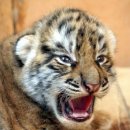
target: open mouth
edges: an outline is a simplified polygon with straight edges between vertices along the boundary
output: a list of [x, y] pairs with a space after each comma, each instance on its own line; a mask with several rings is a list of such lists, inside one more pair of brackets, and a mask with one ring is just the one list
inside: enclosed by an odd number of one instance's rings
[[65, 118], [76, 121], [77, 122], [82, 122], [88, 119], [92, 116], [94, 104], [95, 97], [91, 95], [77, 98], [73, 99], [68, 99], [64, 96], [60, 96], [62, 95], [58, 96], [58, 109], [61, 115], [62, 114]]

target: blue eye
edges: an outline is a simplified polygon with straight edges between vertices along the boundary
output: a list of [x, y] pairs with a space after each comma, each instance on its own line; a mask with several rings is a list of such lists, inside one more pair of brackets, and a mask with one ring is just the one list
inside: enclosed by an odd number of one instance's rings
[[107, 59], [104, 55], [99, 55], [101, 56], [98, 56], [96, 61], [99, 63], [105, 63]]
[[64, 56], [60, 56], [60, 60], [65, 63], [71, 63], [71, 58], [67, 56], [63, 55]]

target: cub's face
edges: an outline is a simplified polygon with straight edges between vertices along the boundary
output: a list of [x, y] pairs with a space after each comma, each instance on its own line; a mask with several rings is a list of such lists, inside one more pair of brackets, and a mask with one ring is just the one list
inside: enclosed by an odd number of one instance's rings
[[94, 108], [96, 97], [100, 98], [104, 96], [108, 91], [109, 85], [114, 77], [113, 66], [113, 62], [112, 58], [115, 47], [115, 39], [111, 31], [109, 30], [94, 18], [91, 16], [85, 14], [82, 11], [74, 9], [64, 9], [58, 11], [42, 20], [38, 22], [34, 28], [32, 34], [26, 34], [18, 39], [16, 43], [14, 51], [16, 60], [18, 65], [19, 75], [17, 78], [23, 91], [37, 103], [44, 108], [46, 107], [48, 111], [51, 111], [54, 115], [65, 127], [69, 127], [71, 129], [79, 129], [87, 126], [91, 122], [93, 115]]

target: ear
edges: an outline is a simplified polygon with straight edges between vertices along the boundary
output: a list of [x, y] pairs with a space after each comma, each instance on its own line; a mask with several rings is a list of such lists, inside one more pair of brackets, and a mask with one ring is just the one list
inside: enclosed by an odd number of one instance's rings
[[109, 44], [110, 52], [111, 50], [112, 56], [115, 52], [116, 48], [116, 38], [113, 32], [109, 29], [107, 31]]
[[32, 49], [33, 45], [33, 37], [35, 36], [31, 35], [26, 35], [21, 37], [17, 40], [14, 50], [15, 57], [17, 64], [18, 62], [19, 67], [22, 67], [25, 63]]

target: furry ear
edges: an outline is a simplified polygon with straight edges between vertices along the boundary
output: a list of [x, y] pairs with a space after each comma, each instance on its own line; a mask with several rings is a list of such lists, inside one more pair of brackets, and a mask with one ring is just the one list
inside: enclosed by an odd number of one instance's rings
[[31, 35], [26, 35], [21, 37], [17, 40], [16, 45], [14, 51], [16, 60], [19, 66], [22, 67], [25, 63], [32, 49], [33, 45], [33, 37], [35, 36]]
[[114, 55], [116, 47], [116, 38], [112, 31], [108, 29], [107, 30], [108, 37], [109, 43], [109, 47], [112, 55]]
[[[110, 29], [105, 26], [104, 27], [98, 28], [99, 36], [99, 42], [98, 40], [99, 44], [99, 49], [102, 49], [105, 42], [106, 43], [107, 42], [109, 49], [110, 52], [112, 56], [114, 55], [116, 47], [116, 38], [114, 34]], [[105, 36], [105, 38], [102, 37]]]

